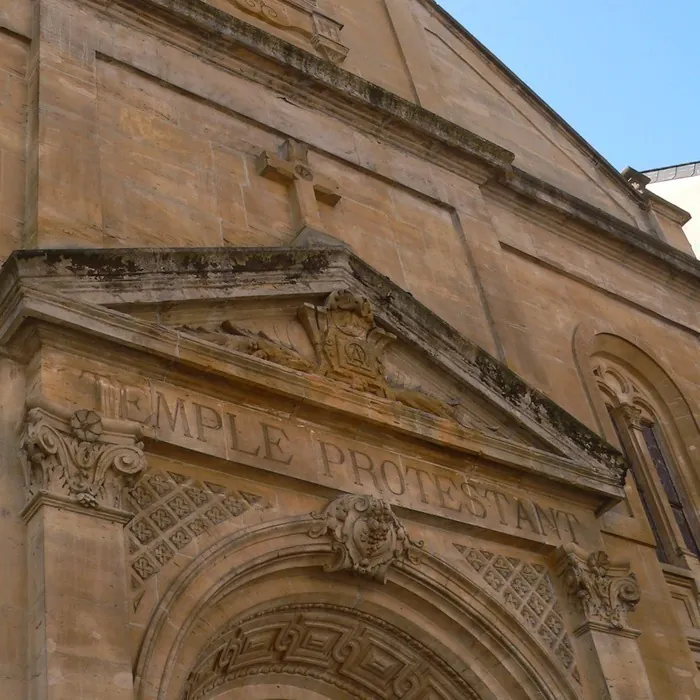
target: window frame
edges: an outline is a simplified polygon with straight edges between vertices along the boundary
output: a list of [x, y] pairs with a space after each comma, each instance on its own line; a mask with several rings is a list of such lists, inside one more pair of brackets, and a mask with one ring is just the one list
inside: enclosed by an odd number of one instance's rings
[[700, 523], [687, 493], [683, 478], [678, 467], [678, 458], [659, 411], [647, 392], [643, 392], [636, 381], [623, 370], [603, 360], [594, 369], [597, 384], [604, 401], [615, 435], [631, 465], [633, 478], [642, 512], [647, 520], [656, 544], [657, 555], [660, 562], [691, 569], [700, 559], [697, 553], [690, 548], [676, 519], [676, 515], [658, 467], [650, 450], [644, 430], [651, 428], [672, 487], [677, 494], [681, 512], [697, 551], [700, 551]]

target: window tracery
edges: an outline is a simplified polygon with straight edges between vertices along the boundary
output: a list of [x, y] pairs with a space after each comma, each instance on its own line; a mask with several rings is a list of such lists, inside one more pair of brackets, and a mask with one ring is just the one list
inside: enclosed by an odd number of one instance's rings
[[596, 358], [592, 367], [596, 382], [602, 394], [621, 447], [632, 465], [632, 472], [642, 505], [655, 537], [658, 557], [664, 563], [685, 565], [687, 556], [700, 557], [700, 533], [684, 490], [676, 459], [661, 418], [663, 412], [649, 389], [628, 371], [606, 359]]

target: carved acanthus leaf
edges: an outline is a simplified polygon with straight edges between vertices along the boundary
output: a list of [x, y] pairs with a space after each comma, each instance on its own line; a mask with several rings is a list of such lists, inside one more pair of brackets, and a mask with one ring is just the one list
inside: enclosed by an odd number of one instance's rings
[[343, 495], [330, 502], [323, 512], [311, 514], [319, 521], [309, 531], [310, 537], [317, 538], [327, 535], [331, 537], [332, 549], [336, 554], [336, 560], [324, 568], [330, 572], [347, 570], [385, 583], [389, 567], [399, 562], [417, 563], [417, 550], [423, 547], [423, 542], [415, 543], [411, 541], [405, 529], [392, 510], [389, 504], [375, 496]]
[[85, 507], [97, 507], [122, 508], [122, 489], [138, 474], [147, 468], [142, 446], [133, 435], [105, 430], [100, 416], [93, 411], [82, 409], [65, 418], [42, 407], [34, 407], [28, 413], [21, 443], [21, 451], [25, 474], [25, 482], [30, 498], [41, 492], [46, 492], [72, 500]]
[[307, 360], [292, 348], [286, 346], [274, 340], [262, 331], [255, 332], [236, 325], [228, 319], [213, 327], [201, 326], [183, 326], [182, 330], [192, 333], [208, 341], [228, 348], [243, 353], [299, 371], [308, 373], [316, 371], [316, 366], [311, 362]]
[[316, 373], [364, 392], [394, 401], [408, 407], [462, 424], [454, 408], [443, 401], [418, 389], [390, 385], [385, 371], [384, 352], [395, 336], [377, 326], [369, 300], [347, 289], [333, 291], [322, 305], [305, 304], [298, 310], [298, 317], [312, 344], [317, 362], [310, 361], [293, 347], [271, 337], [262, 330], [251, 330], [228, 320], [214, 324], [181, 326], [181, 330], [230, 349], [305, 373]]
[[633, 610], [640, 599], [640, 589], [635, 574], [630, 572], [629, 563], [612, 562], [604, 551], [588, 553], [573, 544], [568, 544], [560, 548], [558, 569], [572, 601], [576, 609], [586, 622], [599, 624], [618, 629], [627, 627], [627, 613]]

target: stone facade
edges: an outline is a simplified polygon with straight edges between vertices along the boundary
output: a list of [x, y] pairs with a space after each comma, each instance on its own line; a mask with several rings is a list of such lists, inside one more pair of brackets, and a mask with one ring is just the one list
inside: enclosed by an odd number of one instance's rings
[[431, 0], [17, 0], [0, 8], [0, 372], [2, 383], [0, 498], [0, 699], [5, 700], [416, 700], [459, 699], [689, 700], [700, 696], [700, 434], [697, 421], [700, 269], [683, 234], [684, 213], [648, 192], [632, 170], [622, 176]]

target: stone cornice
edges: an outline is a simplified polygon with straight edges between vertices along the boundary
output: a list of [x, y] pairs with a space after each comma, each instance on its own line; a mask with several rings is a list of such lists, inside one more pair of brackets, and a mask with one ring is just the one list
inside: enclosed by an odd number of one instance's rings
[[563, 132], [570, 138], [571, 142], [586, 153], [594, 165], [604, 171], [606, 175], [622, 189], [644, 209], [645, 203], [645, 197], [636, 192], [618, 170], [594, 148], [567, 122], [505, 64], [451, 15], [433, 0], [419, 0], [460, 40], [475, 45], [479, 50], [498, 71], [502, 72], [509, 81], [513, 83], [524, 98], [560, 126]]
[[[513, 153], [346, 70], [211, 6], [189, 0], [79, 0], [102, 10], [100, 14], [147, 31], [216, 65], [267, 85], [292, 97], [296, 102], [328, 113], [415, 155], [479, 183], [491, 181], [520, 197], [524, 197], [558, 220], [566, 220], [616, 239], [654, 264], [673, 268], [673, 274], [682, 273], [700, 281], [700, 263], [693, 257], [676, 249], [656, 237], [514, 166]], [[648, 203], [610, 165], [610, 176], [618, 180], [641, 209], [648, 208]], [[251, 52], [244, 67], [240, 57], [241, 47]], [[589, 145], [589, 152], [600, 158]], [[584, 140], [567, 127], [584, 144]]]
[[[486, 181], [496, 172], [509, 168], [514, 158], [512, 152], [466, 129], [321, 58], [210, 5], [192, 0], [84, 0], [80, 3], [99, 8], [100, 14], [141, 30], [198, 55], [209, 62], [269, 86], [317, 109], [332, 114], [419, 156], [433, 161], [477, 181]], [[241, 48], [250, 52], [242, 63]]]
[[645, 190], [645, 195], [652, 210], [657, 211], [681, 226], [683, 226], [691, 220], [692, 216], [689, 212], [649, 190]]
[[[0, 318], [8, 322], [0, 325], [0, 342], [7, 344], [24, 321], [33, 319], [59, 325], [68, 332], [86, 334], [195, 367], [209, 374], [256, 383], [269, 390], [336, 411], [352, 411], [358, 418], [462, 451], [471, 452], [527, 472], [618, 500], [624, 472], [619, 454], [579, 422], [430, 312], [411, 296], [347, 251], [334, 249], [185, 249], [167, 250], [26, 251], [14, 253], [0, 276]], [[337, 383], [316, 377], [312, 382], [303, 374], [200, 340], [195, 336], [128, 316], [104, 306], [123, 308], [156, 298], [161, 302], [202, 299], [231, 301], [248, 295], [246, 281], [255, 282], [256, 293], [300, 298], [326, 294], [340, 287], [354, 287], [370, 298], [379, 324], [415, 348], [466, 391], [475, 391], [549, 446], [551, 453], [461, 428], [448, 420], [435, 417], [398, 419], [395, 411], [387, 413], [385, 400], [343, 392]]]
[[[293, 97], [295, 101], [326, 112], [390, 143], [457, 174], [482, 183], [493, 180], [517, 196], [536, 202], [558, 220], [566, 219], [617, 239], [655, 265], [671, 268], [671, 274], [691, 277], [693, 283], [700, 279], [700, 262], [636, 227], [513, 166], [514, 154], [335, 65], [208, 5], [188, 0], [79, 0], [81, 4], [96, 7], [102, 16], [151, 33], [226, 70], [239, 73]], [[242, 47], [258, 58], [244, 66], [239, 59]], [[628, 186], [629, 193], [643, 209], [647, 204]], [[21, 32], [21, 27], [9, 27], [10, 31]], [[444, 13], [453, 25], [454, 20]]]

